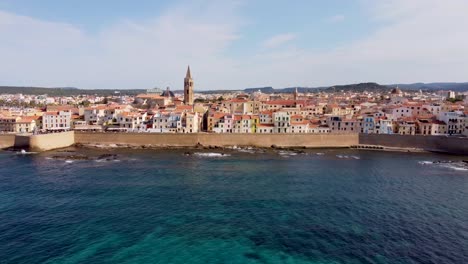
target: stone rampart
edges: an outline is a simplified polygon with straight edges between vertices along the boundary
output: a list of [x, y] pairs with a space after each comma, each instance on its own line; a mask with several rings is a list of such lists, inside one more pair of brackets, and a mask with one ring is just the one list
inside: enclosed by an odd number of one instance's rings
[[73, 130], [68, 132], [64, 132], [47, 134], [35, 135], [14, 135], [14, 147], [20, 149], [27, 149], [31, 151], [44, 151], [61, 148], [67, 147], [72, 145], [75, 143], [74, 134]]
[[14, 146], [15, 139], [15, 135], [13, 134], [0, 134], [0, 149], [2, 149], [9, 148]]
[[182, 134], [156, 133], [122, 133], [76, 132], [75, 137], [75, 142], [81, 144], [117, 144], [140, 145], [187, 147], [191, 147], [200, 144], [204, 146], [216, 146], [220, 147], [229, 146], [243, 146], [270, 147], [274, 145], [281, 147], [347, 147], [358, 144], [358, 134], [220, 134], [204, 133]]
[[429, 151], [451, 153], [455, 154], [468, 155], [468, 137], [442, 136], [434, 136], [412, 135], [394, 135], [372, 134], [359, 134], [359, 143], [363, 145], [374, 145], [399, 148], [417, 148]]

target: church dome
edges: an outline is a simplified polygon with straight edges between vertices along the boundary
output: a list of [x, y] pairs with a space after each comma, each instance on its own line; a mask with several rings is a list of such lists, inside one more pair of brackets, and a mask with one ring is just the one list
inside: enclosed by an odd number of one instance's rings
[[391, 94], [396, 94], [394, 95], [398, 94], [402, 94], [402, 91], [397, 87], [393, 89], [392, 88]]
[[174, 93], [172, 91], [171, 92], [169, 87], [168, 86], [165, 91], [161, 94], [161, 96], [166, 97], [175, 97]]

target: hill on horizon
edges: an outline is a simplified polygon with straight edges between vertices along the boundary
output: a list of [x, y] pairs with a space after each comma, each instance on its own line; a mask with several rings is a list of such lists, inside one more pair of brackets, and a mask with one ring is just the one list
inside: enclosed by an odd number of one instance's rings
[[[468, 91], [468, 82], [462, 83], [447, 82], [425, 83], [398, 84], [383, 85], [373, 82], [339, 85], [324, 87], [296, 87], [274, 88], [270, 86], [253, 88], [248, 88], [236, 90], [195, 90], [195, 92], [206, 94], [224, 93], [236, 91], [246, 93], [252, 93], [258, 91], [265, 93], [292, 93], [297, 88], [298, 92], [303, 93], [309, 93], [325, 91], [325, 92], [342, 91], [340, 90], [361, 92], [366, 91], [386, 91], [397, 86], [403, 90], [421, 90], [426, 91], [449, 90], [460, 92]], [[74, 87], [55, 87], [53, 88], [39, 87], [5, 86], [0, 86], [0, 93], [15, 94], [19, 93], [24, 94], [41, 95], [46, 94], [52, 96], [66, 96], [89, 95], [108, 96], [115, 95], [117, 90], [121, 95], [134, 95], [147, 92], [145, 89], [82, 89]], [[176, 90], [172, 92], [183, 93], [183, 90]]]

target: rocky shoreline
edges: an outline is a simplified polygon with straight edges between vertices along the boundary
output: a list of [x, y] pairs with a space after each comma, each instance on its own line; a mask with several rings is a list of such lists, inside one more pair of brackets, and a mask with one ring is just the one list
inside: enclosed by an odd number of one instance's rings
[[[214, 149], [223, 150], [231, 150], [235, 149], [240, 150], [250, 150], [263, 151], [275, 149], [279, 150], [294, 151], [309, 149], [324, 149], [326, 148], [318, 147], [311, 148], [305, 147], [291, 147], [272, 145], [269, 147], [239, 146], [228, 146], [224, 147], [218, 146], [205, 146], [200, 144], [195, 146], [188, 147], [186, 146], [156, 145], [147, 144], [143, 145], [123, 144], [119, 143], [113, 144], [79, 144], [81, 143], [73, 145], [79, 148], [106, 149], [183, 149], [192, 150], [207, 149], [216, 150]], [[398, 152], [413, 152], [417, 153], [422, 152], [430, 152], [424, 149], [414, 148], [405, 148], [389, 147], [370, 145], [354, 145], [349, 147], [350, 149], [369, 150], [385, 151]]]

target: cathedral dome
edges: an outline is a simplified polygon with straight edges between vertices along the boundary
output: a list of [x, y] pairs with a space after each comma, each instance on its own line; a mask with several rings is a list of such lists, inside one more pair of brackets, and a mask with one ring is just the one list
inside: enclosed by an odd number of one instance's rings
[[161, 94], [161, 96], [166, 97], [173, 97], [171, 98], [175, 97], [174, 93], [172, 91], [171, 92], [169, 87], [168, 86], [165, 91]]
[[402, 94], [402, 91], [397, 87], [393, 89], [392, 88], [391, 94], [397, 95], [398, 94]]

